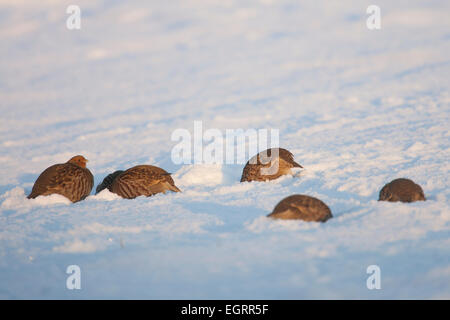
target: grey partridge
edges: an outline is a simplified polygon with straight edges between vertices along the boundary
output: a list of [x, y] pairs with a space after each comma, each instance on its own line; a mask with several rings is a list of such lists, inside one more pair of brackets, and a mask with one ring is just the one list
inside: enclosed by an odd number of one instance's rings
[[151, 196], [158, 193], [164, 193], [169, 190], [175, 192], [180, 192], [181, 190], [176, 187], [172, 178], [168, 172], [158, 167], [150, 165], [138, 165], [127, 170], [118, 175], [113, 181], [111, 185], [111, 192], [115, 193], [123, 198], [132, 199], [141, 196]]
[[289, 220], [292, 219], [308, 221], [324, 222], [332, 217], [331, 211], [325, 203], [318, 199], [310, 196], [297, 194], [286, 197], [277, 204], [272, 212], [267, 217], [278, 219], [285, 219]]
[[250, 159], [246, 164], [243, 170], [242, 176], [240, 182], [249, 181], [263, 181], [276, 179], [283, 175], [293, 175], [291, 169], [296, 167], [303, 168], [301, 165], [294, 161], [292, 153], [286, 149], [280, 148], [272, 148], [261, 152]]
[[404, 202], [425, 201], [426, 199], [423, 191], [420, 186], [409, 179], [404, 178], [400, 178], [394, 180], [387, 184], [380, 190], [379, 197], [379, 201], [386, 201], [395, 202], [399, 201]]
[[92, 173], [86, 167], [87, 159], [80, 155], [77, 155], [65, 163], [52, 165], [41, 173], [34, 184], [31, 192], [28, 196], [29, 199], [35, 198], [42, 195], [43, 196], [54, 194], [59, 194], [64, 196], [73, 202], [76, 202], [85, 199], [90, 193], [94, 183], [94, 179]]

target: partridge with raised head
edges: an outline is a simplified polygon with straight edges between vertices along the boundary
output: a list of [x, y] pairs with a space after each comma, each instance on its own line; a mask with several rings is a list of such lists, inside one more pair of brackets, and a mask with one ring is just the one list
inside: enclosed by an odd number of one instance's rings
[[245, 165], [240, 182], [249, 181], [263, 181], [276, 179], [283, 175], [292, 175], [293, 173], [291, 169], [296, 167], [303, 168], [301, 165], [294, 161], [292, 153], [286, 149], [280, 148], [271, 148], [259, 153], [250, 159]]

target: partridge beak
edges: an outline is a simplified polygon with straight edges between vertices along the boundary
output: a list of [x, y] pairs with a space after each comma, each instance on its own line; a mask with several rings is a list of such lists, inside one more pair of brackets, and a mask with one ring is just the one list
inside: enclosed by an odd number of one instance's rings
[[293, 161], [293, 166], [295, 167], [304, 168], [304, 167], [297, 163], [298, 162]]

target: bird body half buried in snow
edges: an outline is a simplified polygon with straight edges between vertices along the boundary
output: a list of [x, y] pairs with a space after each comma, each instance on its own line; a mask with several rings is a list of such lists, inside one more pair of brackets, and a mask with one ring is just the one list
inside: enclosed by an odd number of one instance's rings
[[123, 198], [132, 199], [141, 196], [151, 196], [158, 193], [164, 193], [169, 190], [176, 192], [180, 192], [180, 190], [176, 187], [172, 178], [168, 172], [158, 167], [150, 165], [139, 165], [122, 172], [117, 171], [106, 177], [102, 184], [97, 187], [98, 191], [101, 185], [103, 189], [106, 188], [112, 192], [117, 194]]
[[325, 203], [318, 199], [310, 196], [297, 194], [286, 197], [277, 204], [272, 212], [267, 217], [278, 219], [311, 221], [324, 222], [332, 217], [331, 211]]
[[71, 158], [68, 162], [61, 164], [56, 164], [48, 168], [41, 173], [34, 184], [31, 192], [28, 196], [29, 199], [35, 198], [42, 195], [43, 196], [54, 194], [59, 194], [67, 197], [70, 201], [75, 202], [85, 199], [90, 193], [94, 184], [94, 179], [92, 173], [86, 167], [87, 159], [80, 155]]
[[399, 201], [404, 202], [425, 201], [426, 199], [423, 191], [420, 186], [409, 179], [404, 178], [400, 178], [394, 180], [387, 184], [380, 190], [379, 197], [379, 201], [384, 201], [395, 202]]
[[276, 179], [283, 175], [293, 175], [292, 168], [303, 168], [301, 165], [294, 161], [292, 153], [286, 149], [280, 148], [273, 148], [260, 152], [249, 160], [244, 167], [240, 182], [249, 181], [263, 181]]

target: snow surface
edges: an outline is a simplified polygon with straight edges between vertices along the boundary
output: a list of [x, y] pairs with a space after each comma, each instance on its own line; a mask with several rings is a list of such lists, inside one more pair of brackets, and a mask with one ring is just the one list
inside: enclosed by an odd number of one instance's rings
[[[450, 36], [449, 1], [283, 1], [231, 1], [199, 0], [144, 2], [130, 1], [75, 1], [82, 9], [81, 30], [66, 30], [67, 1], [0, 1], [0, 298], [179, 298], [234, 299], [376, 298], [450, 298], [450, 203], [449, 199], [450, 119]], [[195, 120], [201, 120], [205, 129], [280, 129], [280, 145], [292, 151], [296, 161], [306, 167], [298, 177], [284, 177], [268, 183], [239, 183], [243, 165], [175, 165], [171, 159], [171, 133], [179, 127], [192, 131]], [[171, 173], [183, 192], [124, 200], [106, 190], [74, 205], [59, 195], [25, 199], [39, 173], [52, 164], [64, 162], [77, 153], [86, 155], [97, 186], [108, 173], [143, 163], [158, 165]], [[335, 217], [324, 224], [295, 221], [272, 221], [265, 217], [281, 199], [296, 192], [318, 197], [329, 205]], [[422, 186], [429, 201], [409, 204], [377, 202], [378, 192], [384, 184], [398, 177], [409, 177]], [[369, 31], [366, 26], [366, 7], [372, 3], [381, 7], [381, 30]], [[67, 267], [74, 264], [81, 267], [81, 290], [66, 290]], [[374, 263], [381, 268], [381, 290], [366, 289], [367, 268]]]

